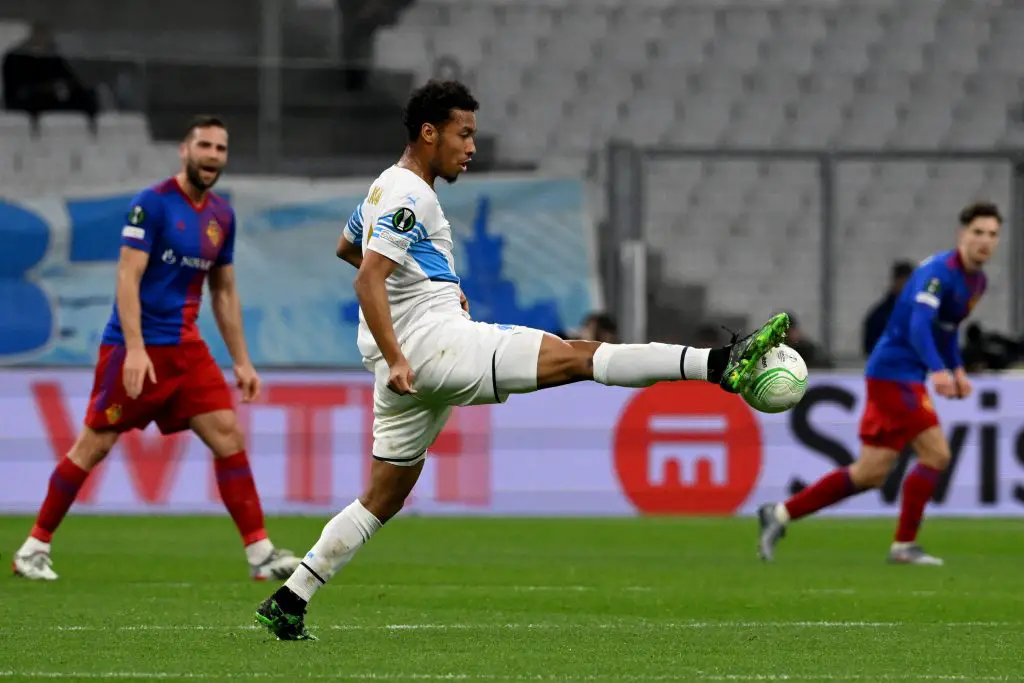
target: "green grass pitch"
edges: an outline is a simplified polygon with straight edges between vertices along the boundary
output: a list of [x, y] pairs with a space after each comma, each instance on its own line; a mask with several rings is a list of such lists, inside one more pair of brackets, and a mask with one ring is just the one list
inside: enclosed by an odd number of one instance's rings
[[[401, 518], [388, 525], [313, 602], [307, 621], [320, 642], [282, 643], [254, 627], [253, 608], [278, 585], [251, 582], [230, 520], [219, 517], [147, 518], [70, 516], [56, 538], [53, 561], [62, 579], [50, 585], [0, 576], [0, 681], [78, 680], [329, 681], [1024, 681], [1024, 520], [926, 520], [923, 542], [947, 562], [945, 568], [890, 566], [883, 562], [895, 520], [809, 520], [793, 526], [771, 566], [757, 560], [753, 519], [506, 520]], [[276, 543], [303, 553], [318, 536], [324, 519], [289, 517], [269, 520]], [[31, 525], [28, 518], [0, 517], [0, 548], [5, 564]]]

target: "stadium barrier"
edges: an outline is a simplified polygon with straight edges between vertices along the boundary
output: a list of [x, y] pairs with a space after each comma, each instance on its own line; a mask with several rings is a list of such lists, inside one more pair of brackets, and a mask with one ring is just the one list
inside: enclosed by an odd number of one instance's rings
[[[815, 373], [802, 404], [780, 416], [754, 413], [741, 399], [706, 383], [663, 383], [641, 391], [581, 384], [509, 399], [507, 405], [458, 408], [436, 444], [407, 512], [418, 514], [506, 515], [608, 515], [669, 514], [714, 515], [751, 514], [761, 502], [779, 499], [853, 457], [857, 450], [857, 429], [863, 398], [863, 379], [852, 375]], [[261, 402], [240, 410], [257, 482], [269, 513], [324, 513], [344, 507], [359, 492], [369, 470], [371, 379], [368, 373], [267, 373]], [[975, 395], [966, 401], [935, 401], [952, 446], [954, 464], [937, 489], [929, 514], [967, 516], [1024, 516], [1024, 377], [1002, 376], [977, 379]], [[0, 512], [34, 513], [56, 459], [71, 445], [86, 406], [92, 374], [81, 370], [9, 370], [0, 373]], [[162, 439], [152, 425], [148, 431], [129, 433], [83, 489], [77, 512], [167, 514], [221, 511], [207, 451], [190, 433]], [[829, 514], [886, 515], [896, 512], [905, 458], [882, 490], [858, 496], [831, 510]]]
[[[259, 367], [363, 367], [355, 344], [359, 308], [351, 285], [355, 271], [334, 256], [338, 235], [374, 179], [344, 180], [267, 179], [229, 176], [216, 188], [233, 204], [238, 222], [235, 261], [250, 355]], [[577, 179], [485, 174], [437, 189], [454, 234], [456, 267], [476, 319], [535, 327], [551, 331], [571, 329], [601, 304], [591, 218], [587, 212], [583, 183]], [[89, 366], [95, 361], [95, 352], [112, 307], [121, 231], [137, 184], [37, 197], [6, 196], [0, 187], [0, 243], [6, 248], [0, 278], [0, 365]], [[230, 357], [219, 335], [209, 306], [202, 306], [198, 324], [219, 364], [230, 367]]]

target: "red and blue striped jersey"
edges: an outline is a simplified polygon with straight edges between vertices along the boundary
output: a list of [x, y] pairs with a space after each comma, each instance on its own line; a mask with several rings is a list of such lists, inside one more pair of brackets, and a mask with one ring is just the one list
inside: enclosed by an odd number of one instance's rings
[[937, 253], [922, 263], [912, 274], [897, 300], [884, 333], [868, 359], [865, 375], [871, 378], [922, 382], [928, 373], [946, 369], [954, 370], [962, 366], [958, 334], [959, 325], [966, 319], [986, 289], [987, 281], [983, 271], [967, 272], [957, 250]]
[[[200, 339], [197, 323], [203, 286], [210, 269], [233, 263], [236, 222], [234, 212], [226, 200], [211, 192], [196, 206], [173, 177], [143, 191], [132, 200], [122, 232], [121, 245], [149, 253], [150, 257], [140, 284], [141, 320], [143, 340], [146, 345], [167, 346]], [[116, 303], [103, 335], [102, 344], [124, 345], [124, 339]]]

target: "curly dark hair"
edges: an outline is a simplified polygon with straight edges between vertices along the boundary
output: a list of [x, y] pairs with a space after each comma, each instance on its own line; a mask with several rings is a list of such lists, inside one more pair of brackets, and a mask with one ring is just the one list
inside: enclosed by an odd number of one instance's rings
[[418, 139], [423, 124], [428, 123], [440, 127], [450, 119], [452, 109], [474, 112], [478, 110], [479, 104], [465, 84], [455, 80], [440, 80], [432, 79], [412, 93], [406, 105], [404, 113], [404, 121], [409, 141], [413, 142]]
[[998, 207], [995, 203], [982, 201], [973, 203], [963, 208], [959, 215], [959, 221], [961, 226], [965, 227], [969, 225], [977, 218], [994, 218], [999, 224], [1003, 224], [1003, 218]]

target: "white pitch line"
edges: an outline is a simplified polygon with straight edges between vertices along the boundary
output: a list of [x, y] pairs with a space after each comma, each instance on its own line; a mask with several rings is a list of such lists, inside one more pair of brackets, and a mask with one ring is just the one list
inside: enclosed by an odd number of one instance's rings
[[[790, 629], [891, 629], [915, 626], [938, 626], [952, 629], [969, 628], [1024, 628], [1024, 622], [1006, 621], [960, 621], [938, 622], [870, 621], [750, 621], [730, 620], [724, 621], [656, 622], [638, 621], [626, 621], [591, 624], [566, 622], [460, 623], [332, 624], [320, 628], [344, 631], [442, 631], [507, 630], [561, 630], [566, 628], [581, 630], [630, 630], [641, 629], [664, 630], [759, 629], [765, 628]], [[47, 630], [71, 632], [107, 632], [114, 631], [135, 632], [158, 631], [216, 631], [259, 630], [260, 626], [252, 624], [239, 626], [193, 625], [138, 624], [134, 625], [106, 626], [57, 625]], [[313, 622], [312, 626], [315, 631], [318, 626]]]
[[[677, 681], [760, 682], [818, 681], [841, 682], [906, 680], [946, 682], [969, 681], [981, 683], [1024, 681], [1020, 676], [1005, 676], [950, 674], [863, 675], [859, 674], [715, 674], [696, 672], [662, 675], [559, 675], [553, 674], [521, 675], [449, 673], [426, 674], [418, 673], [348, 673], [336, 672], [328, 674], [304, 674], [302, 678], [312, 680], [418, 681], [467, 681], [476, 680], [509, 682], [538, 681], [596, 682], [603, 681], [654, 681], [673, 682]], [[33, 670], [25, 671], [0, 671], [0, 678], [57, 679], [73, 678], [80, 679], [213, 680], [286, 678], [289, 675], [263, 672], [239, 673], [220, 672], [216, 673], [193, 672], [141, 671], [71, 672]]]
[[1017, 676], [1004, 676], [952, 674], [902, 674], [898, 675], [876, 674], [718, 674], [696, 674], [696, 680], [705, 681], [768, 682], [805, 681], [833, 681], [837, 682], [854, 681], [946, 681], [953, 682], [958, 681], [985, 682], [1008, 681], [1022, 681], [1024, 678]]

